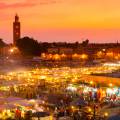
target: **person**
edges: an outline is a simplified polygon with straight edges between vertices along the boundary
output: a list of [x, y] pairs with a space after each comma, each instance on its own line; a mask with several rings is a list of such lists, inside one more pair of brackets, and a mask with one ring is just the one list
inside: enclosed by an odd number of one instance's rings
[[25, 114], [25, 120], [31, 120], [32, 119], [32, 115], [31, 111], [27, 111]]
[[16, 120], [20, 120], [21, 118], [21, 111], [17, 109], [15, 113], [15, 116]]
[[39, 99], [39, 94], [37, 94], [37, 99]]

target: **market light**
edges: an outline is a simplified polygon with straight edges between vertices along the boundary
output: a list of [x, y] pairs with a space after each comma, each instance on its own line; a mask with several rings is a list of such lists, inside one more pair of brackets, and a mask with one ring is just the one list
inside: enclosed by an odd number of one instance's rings
[[40, 76], [40, 79], [46, 79], [46, 76]]
[[105, 94], [105, 91], [102, 91], [102, 94]]
[[90, 108], [88, 108], [88, 111], [91, 112], [93, 110]]
[[74, 106], [71, 106], [72, 109], [74, 109]]
[[45, 104], [45, 101], [42, 101], [43, 104]]
[[103, 56], [103, 52], [102, 51], [98, 51], [97, 53], [97, 57], [99, 57], [99, 58]]
[[71, 108], [73, 111], [76, 110], [75, 106], [71, 106]]
[[90, 81], [90, 84], [93, 84], [93, 81]]
[[107, 49], [102, 49], [103, 52], [107, 51], [105, 50]]
[[10, 52], [13, 53], [14, 51], [14, 49], [10, 49]]
[[77, 91], [77, 88], [71, 85], [67, 87], [67, 90], [69, 90], [73, 92], [73, 91]]
[[[118, 94], [119, 88], [113, 86], [118, 86], [120, 85], [116, 85], [116, 83], [111, 80], [110, 80], [109, 84], [107, 80], [106, 79], [106, 83], [108, 87], [104, 89], [101, 84], [100, 87], [101, 91], [99, 92], [99, 89], [93, 87], [94, 83], [96, 86], [97, 82], [96, 80], [95, 82], [93, 78], [87, 79], [82, 78], [80, 74], [81, 71], [82, 71], [84, 75], [87, 72], [85, 71], [91, 72], [92, 70], [96, 72], [96, 70], [104, 72], [101, 70], [103, 69], [105, 68], [102, 66], [103, 68], [101, 69], [101, 67], [97, 67], [93, 69], [89, 68], [85, 68], [84, 72], [83, 69], [72, 69], [72, 70], [69, 68], [53, 68], [55, 69], [51, 68], [50, 70], [48, 69], [36, 69], [28, 71], [14, 72], [8, 73], [4, 75], [0, 76], [2, 80], [3, 79], [4, 81], [4, 79], [10, 82], [12, 82], [12, 80], [18, 79], [18, 77], [20, 78], [18, 82], [20, 82], [20, 85], [23, 84], [25, 85], [22, 87], [28, 88], [26, 87], [33, 84], [35, 86], [37, 82], [40, 82], [45, 81], [47, 87], [47, 83], [49, 84], [50, 82], [50, 86], [52, 89], [52, 84], [58, 91], [59, 87], [58, 86], [64, 87], [64, 88], [73, 92], [70, 93], [79, 92], [80, 89], [83, 93], [84, 94], [85, 92], [85, 95], [89, 93], [90, 93], [91, 96], [91, 93], [100, 93], [105, 94], [103, 95], [100, 94], [101, 100], [103, 97], [115, 95], [118, 96]], [[44, 111], [44, 108], [40, 107], [38, 102], [36, 100], [32, 99], [33, 100], [29, 100], [30, 105], [32, 105], [33, 107], [32, 102], [34, 105], [35, 110], [36, 109], [42, 111], [42, 108]], [[78, 84], [77, 81], [81, 81], [82, 84], [83, 80], [85, 80], [85, 84], [87, 81], [89, 84], [89, 85]], [[20, 86], [15, 82], [14, 86], [14, 90], [19, 92], [18, 90], [18, 86]], [[93, 113], [94, 109], [92, 108], [87, 107], [87, 112]], [[79, 108], [75, 106], [70, 106], [70, 107], [73, 112]], [[108, 113], [104, 113], [101, 115], [105, 116], [103, 117], [108, 116]], [[44, 101], [42, 101], [39, 103], [46, 104], [46, 102]], [[73, 82], [75, 82], [75, 84], [69, 84]], [[112, 68], [108, 66], [107, 69]], [[67, 78], [65, 77], [69, 78], [70, 76], [70, 79], [65, 79]], [[6, 86], [5, 88], [8, 90], [8, 89]], [[27, 92], [29, 93], [29, 88]], [[68, 80], [68, 84], [66, 81]], [[14, 106], [18, 106], [20, 105], [16, 105]], [[1, 86], [0, 89], [2, 88], [3, 89]], [[83, 79], [78, 79], [81, 78]], [[103, 81], [105, 80], [104, 78]], [[72, 97], [74, 98], [73, 95]], [[80, 72], [78, 72], [79, 70]], [[71, 74], [72, 72], [72, 76]], [[76, 84], [77, 82], [77, 86]], [[91, 83], [91, 87], [90, 85]], [[78, 86], [80, 85], [80, 87]], [[65, 87], [64, 86], [65, 84]]]
[[109, 86], [112, 87], [113, 85], [114, 84], [110, 83]]
[[81, 57], [83, 59], [88, 59], [88, 55], [86, 54], [82, 54]]
[[31, 103], [35, 103], [35, 100], [33, 99], [30, 100]]
[[72, 82], [75, 82], [75, 79], [72, 79]]
[[11, 53], [18, 52], [18, 48], [17, 47], [13, 47], [9, 49], [10, 54]]
[[107, 111], [106, 113], [105, 111], [104, 116], [107, 117], [108, 115]]

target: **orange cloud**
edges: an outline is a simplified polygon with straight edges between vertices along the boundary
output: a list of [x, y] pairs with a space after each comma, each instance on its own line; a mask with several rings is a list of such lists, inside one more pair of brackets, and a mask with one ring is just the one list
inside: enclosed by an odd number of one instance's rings
[[16, 0], [15, 0], [11, 2], [7, 0], [0, 2], [0, 9], [13, 8], [25, 7], [29, 7], [34, 6], [41, 5], [54, 4], [59, 2], [62, 0], [37, 0], [35, 1], [31, 0], [27, 0], [19, 2]]
[[36, 4], [30, 3], [16, 3], [10, 4], [4, 3], [0, 3], [0, 9], [12, 8], [25, 7], [30, 7], [35, 5]]

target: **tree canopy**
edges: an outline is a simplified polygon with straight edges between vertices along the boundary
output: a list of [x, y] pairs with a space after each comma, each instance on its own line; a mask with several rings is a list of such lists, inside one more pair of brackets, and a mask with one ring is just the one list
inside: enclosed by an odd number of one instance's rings
[[40, 51], [40, 46], [38, 42], [36, 42], [38, 41], [33, 39], [33, 38], [26, 37], [24, 37], [18, 40], [17, 41], [16, 45], [19, 49], [23, 55], [27, 55], [36, 56], [41, 54]]
[[89, 44], [89, 40], [87, 38], [86, 40], [82, 42], [82, 46], [85, 47]]
[[0, 37], [0, 48], [5, 47], [7, 45]]

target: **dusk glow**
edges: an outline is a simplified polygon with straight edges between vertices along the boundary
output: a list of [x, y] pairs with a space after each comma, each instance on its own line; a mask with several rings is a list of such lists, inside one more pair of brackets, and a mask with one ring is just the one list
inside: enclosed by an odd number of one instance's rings
[[0, 0], [0, 120], [116, 120], [120, 120], [120, 0]]
[[66, 0], [34, 0], [36, 1], [30, 0], [0, 0], [0, 37], [4, 39], [6, 43], [12, 43], [13, 37], [12, 25], [13, 23], [15, 14], [18, 13], [19, 17], [20, 17], [21, 27], [21, 37], [28, 36], [32, 37], [40, 41], [55, 42], [61, 41], [62, 42], [66, 41], [69, 42], [81, 41], [88, 38], [91, 42], [115, 42], [120, 39], [120, 9], [119, 4], [120, 6], [120, 0]]

